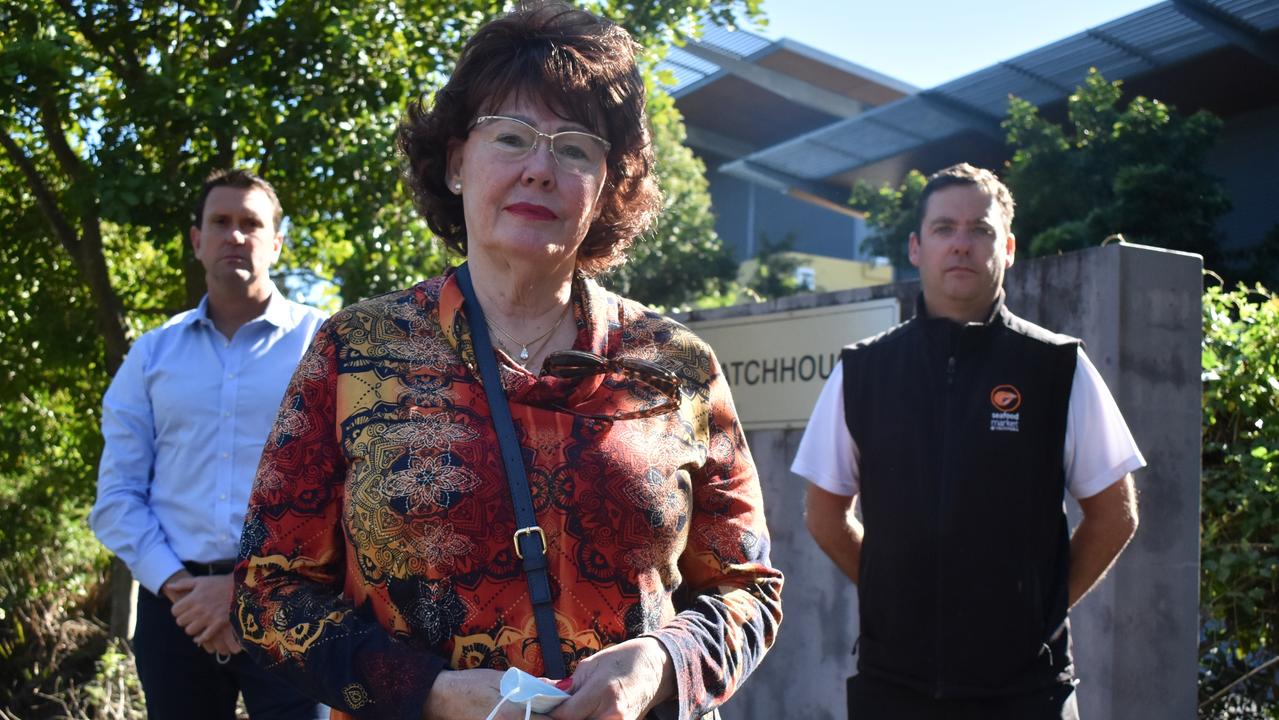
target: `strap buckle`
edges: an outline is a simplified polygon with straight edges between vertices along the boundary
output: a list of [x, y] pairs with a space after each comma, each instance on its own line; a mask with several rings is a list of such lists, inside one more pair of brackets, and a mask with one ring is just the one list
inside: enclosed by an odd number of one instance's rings
[[522, 535], [531, 534], [535, 534], [540, 538], [543, 552], [548, 548], [544, 532], [539, 526], [531, 526], [518, 529], [513, 536], [513, 542], [516, 554], [519, 559], [523, 560], [524, 556], [521, 551], [519, 542]]

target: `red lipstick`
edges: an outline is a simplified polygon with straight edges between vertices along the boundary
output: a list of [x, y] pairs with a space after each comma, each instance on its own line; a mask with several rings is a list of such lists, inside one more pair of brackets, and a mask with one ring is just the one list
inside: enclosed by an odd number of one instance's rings
[[517, 202], [503, 208], [508, 212], [527, 219], [548, 221], [558, 219], [557, 215], [547, 207], [535, 204], [522, 202]]

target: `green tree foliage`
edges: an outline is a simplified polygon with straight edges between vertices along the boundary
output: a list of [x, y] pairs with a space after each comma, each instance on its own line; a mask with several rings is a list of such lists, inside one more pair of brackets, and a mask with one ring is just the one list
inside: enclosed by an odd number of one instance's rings
[[[109, 370], [117, 366], [129, 344], [124, 303], [108, 272], [103, 243], [104, 222], [140, 232], [171, 253], [169, 265], [182, 269], [187, 283], [177, 306], [191, 306], [203, 291], [202, 274], [182, 239], [189, 224], [191, 197], [212, 168], [248, 165], [276, 184], [291, 221], [292, 248], [287, 267], [339, 282], [348, 300], [405, 284], [441, 267], [439, 253], [415, 218], [400, 185], [391, 132], [407, 100], [440, 85], [462, 43], [478, 25], [502, 9], [502, 3], [483, 0], [397, 4], [346, 0], [320, 5], [291, 1], [187, 4], [128, 0], [108, 6], [71, 0], [0, 0], [0, 145], [47, 224], [43, 239], [61, 244], [90, 290]], [[665, 40], [691, 25], [700, 13], [727, 20], [735, 12], [758, 13], [758, 0], [662, 0], [650, 3], [596, 2], [592, 7], [635, 29], [643, 41]]]
[[[1203, 354], [1204, 390], [1201, 607], [1204, 626], [1200, 647], [1201, 670], [1200, 695], [1202, 702], [1263, 663], [1276, 657], [1279, 637], [1279, 419], [1279, 299], [1260, 285], [1228, 292], [1216, 286], [1205, 293]], [[1235, 687], [1237, 696], [1213, 703], [1214, 717], [1257, 717], [1258, 708], [1268, 708], [1264, 717], [1279, 718], [1279, 665], [1274, 665]], [[1230, 714], [1231, 706], [1243, 714]]]
[[916, 231], [916, 208], [926, 182], [925, 176], [916, 169], [908, 172], [900, 186], [895, 188], [888, 184], [877, 187], [862, 180], [855, 183], [848, 205], [864, 214], [870, 231], [861, 246], [864, 251], [876, 256], [886, 257], [894, 267], [905, 267], [909, 265], [908, 242], [910, 234]]
[[[101, 615], [104, 555], [85, 527], [99, 451], [98, 416], [102, 393], [134, 337], [195, 302], [204, 291], [203, 276], [186, 240], [194, 196], [210, 170], [235, 165], [256, 170], [276, 186], [290, 222], [282, 272], [304, 283], [330, 284], [347, 302], [413, 282], [441, 270], [446, 258], [415, 214], [402, 185], [392, 134], [407, 102], [440, 86], [465, 39], [506, 4], [495, 0], [430, 0], [426, 2], [255, 0], [186, 3], [125, 0], [105, 4], [78, 0], [0, 0], [0, 198], [0, 340], [7, 349], [0, 359], [0, 692], [36, 716], [41, 695], [60, 695], [73, 674], [59, 631], [82, 615]], [[695, 167], [670, 147], [683, 133], [673, 108], [654, 117], [672, 222], [687, 221], [689, 229], [656, 235], [652, 254], [712, 267], [713, 244], [702, 219], [683, 204], [705, 202]], [[758, 14], [759, 0], [661, 0], [640, 4], [602, 0], [589, 5], [635, 30], [641, 41], [655, 46], [688, 31], [703, 13], [721, 19]], [[715, 281], [684, 281], [678, 288], [713, 287]]]
[[1220, 181], [1205, 170], [1205, 157], [1218, 138], [1222, 121], [1204, 110], [1186, 117], [1160, 101], [1139, 96], [1122, 105], [1122, 82], [1108, 82], [1094, 68], [1068, 100], [1068, 121], [1065, 126], [1045, 120], [1033, 103], [1013, 97], [1003, 126], [1014, 153], [1003, 176], [1018, 203], [1014, 228], [1023, 251], [1035, 256], [1099, 245], [1107, 236], [1118, 233], [1129, 240], [1202, 254], [1208, 267], [1221, 266], [1215, 222], [1231, 207]]
[[789, 233], [779, 241], [771, 241], [766, 234], [761, 234], [759, 252], [755, 259], [755, 268], [746, 282], [747, 294], [759, 301], [768, 300], [799, 294], [808, 291], [801, 284], [796, 272], [801, 263], [792, 255], [794, 240], [794, 235]]
[[[105, 557], [84, 525], [91, 489], [92, 470], [100, 452], [95, 399], [100, 397], [108, 379], [101, 362], [103, 343], [92, 327], [92, 300], [70, 259], [57, 245], [36, 241], [44, 221], [20, 192], [0, 192], [0, 217], [8, 227], [21, 229], [0, 243], [0, 316], [0, 340], [7, 348], [0, 356], [0, 697], [16, 699], [5, 707], [15, 712], [38, 691], [49, 692], [54, 668], [66, 668], [76, 660], [77, 643], [67, 641], [83, 637], [83, 622], [71, 619], [75, 607], [87, 603]], [[21, 179], [13, 176], [13, 168], [0, 163], [0, 186], [21, 189]]]
[[[1065, 126], [1044, 118], [1030, 101], [1011, 97], [1008, 116], [1002, 124], [1013, 155], [1002, 174], [1016, 200], [1015, 232], [1022, 255], [1035, 256], [1096, 246], [1112, 234], [1122, 234], [1127, 240], [1203, 254], [1209, 267], [1219, 267], [1223, 257], [1214, 223], [1231, 207], [1221, 182], [1205, 171], [1205, 157], [1217, 139], [1222, 122], [1205, 110], [1185, 117], [1163, 102], [1138, 96], [1122, 106], [1122, 82], [1108, 82], [1094, 69], [1068, 99], [1068, 121]], [[927, 178], [913, 169], [898, 188], [858, 182], [848, 204], [865, 213], [872, 230], [864, 245], [869, 252], [889, 257], [895, 267], [906, 266], [906, 239], [914, 227], [914, 209]]]
[[631, 246], [626, 263], [602, 279], [604, 283], [621, 294], [651, 305], [666, 308], [686, 305], [700, 298], [725, 293], [735, 276], [736, 264], [716, 234], [704, 164], [684, 145], [685, 133], [682, 118], [669, 95], [656, 89], [657, 83], [649, 80], [649, 107], [656, 166], [664, 196], [664, 208], [655, 228]]
[[0, 88], [5, 99], [0, 137], [7, 161], [21, 172], [22, 184], [47, 222], [47, 230], [32, 239], [61, 244], [90, 290], [109, 369], [116, 367], [128, 346], [127, 289], [112, 281], [103, 229], [108, 223], [145, 236], [166, 252], [165, 262], [185, 275], [167, 305], [190, 306], [203, 291], [203, 275], [184, 242], [194, 194], [210, 169], [245, 164], [275, 182], [292, 221], [292, 263], [340, 279], [358, 253], [375, 254], [382, 236], [406, 238], [415, 228], [400, 189], [391, 133], [404, 100], [437, 80], [460, 38], [492, 8], [489, 2], [453, 3], [446, 13], [433, 4], [394, 5], [348, 1], [317, 6], [295, 2], [204, 3], [200, 6], [134, 1], [105, 5], [64, 0], [6, 1], [0, 7], [3, 47], [0, 57]]

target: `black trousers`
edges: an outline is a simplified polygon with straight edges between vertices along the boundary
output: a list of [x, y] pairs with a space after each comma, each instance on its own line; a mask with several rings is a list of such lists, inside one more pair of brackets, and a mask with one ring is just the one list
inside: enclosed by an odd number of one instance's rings
[[232, 656], [226, 664], [219, 664], [214, 656], [205, 652], [178, 626], [171, 612], [172, 603], [140, 587], [133, 647], [139, 677], [145, 694], [148, 718], [154, 720], [234, 720], [237, 696], [242, 692], [246, 708], [252, 720], [315, 720], [323, 708], [277, 677], [260, 668], [242, 652]]
[[906, 687], [857, 674], [848, 680], [848, 720], [1079, 720], [1074, 685], [1063, 684], [1037, 693], [995, 698], [967, 699], [935, 699]]

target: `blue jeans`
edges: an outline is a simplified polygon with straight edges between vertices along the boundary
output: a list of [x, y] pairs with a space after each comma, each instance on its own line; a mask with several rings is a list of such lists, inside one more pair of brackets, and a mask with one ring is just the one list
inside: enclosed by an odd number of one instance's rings
[[206, 653], [178, 626], [171, 612], [172, 603], [140, 587], [138, 598], [137, 619], [133, 647], [139, 677], [145, 694], [148, 719], [153, 720], [234, 720], [237, 696], [242, 692], [246, 708], [252, 720], [315, 720], [323, 710], [320, 705], [304, 696], [284, 681], [259, 667], [243, 653], [234, 654], [226, 664], [219, 664], [213, 655]]

